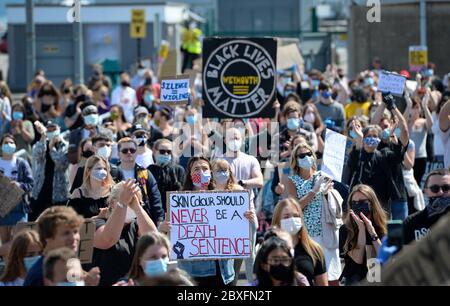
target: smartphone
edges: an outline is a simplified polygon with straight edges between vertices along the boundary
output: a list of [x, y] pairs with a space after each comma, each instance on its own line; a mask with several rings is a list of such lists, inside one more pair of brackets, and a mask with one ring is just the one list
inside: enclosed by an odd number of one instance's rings
[[361, 212], [367, 217], [371, 214], [370, 213], [369, 204], [366, 202], [360, 202], [351, 205], [351, 208], [355, 214], [359, 217]]
[[177, 268], [178, 267], [177, 262], [178, 261], [169, 261], [167, 265], [167, 270], [170, 271], [171, 271]]
[[404, 243], [404, 242], [403, 221], [399, 220], [392, 220], [387, 222], [388, 238], [388, 246], [397, 246], [398, 250], [399, 248], [400, 250]]

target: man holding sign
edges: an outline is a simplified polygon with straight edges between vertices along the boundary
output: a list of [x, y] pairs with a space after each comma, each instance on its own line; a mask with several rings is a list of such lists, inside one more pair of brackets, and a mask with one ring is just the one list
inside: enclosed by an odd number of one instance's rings
[[160, 96], [161, 104], [165, 105], [174, 106], [182, 105], [188, 103], [190, 94], [190, 79], [188, 75], [184, 75], [176, 77], [170, 78], [165, 78], [161, 80], [161, 94]]

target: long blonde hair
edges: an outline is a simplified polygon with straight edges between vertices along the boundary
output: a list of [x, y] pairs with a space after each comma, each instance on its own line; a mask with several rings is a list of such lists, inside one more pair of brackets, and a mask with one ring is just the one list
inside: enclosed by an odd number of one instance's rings
[[[313, 265], [315, 266], [317, 261], [324, 262], [324, 254], [322, 249], [320, 245], [315, 242], [309, 235], [306, 227], [302, 226], [298, 234], [298, 243], [301, 243], [307, 254], [311, 257], [313, 261]], [[276, 227], [281, 228], [281, 224], [282, 212], [284, 208], [289, 206], [294, 208], [298, 212], [303, 224], [304, 225], [304, 219], [302, 211], [300, 205], [296, 199], [292, 198], [286, 198], [277, 204], [274, 210], [272, 222], [272, 226]]]
[[90, 178], [92, 171], [93, 167], [99, 162], [101, 161], [105, 164], [107, 173], [107, 178], [102, 182], [102, 186], [111, 186], [113, 182], [113, 180], [110, 173], [110, 168], [109, 163], [105, 158], [97, 156], [98, 155], [93, 155], [86, 160], [83, 178], [83, 183], [81, 187], [85, 189], [90, 191], [92, 187], [90, 183]]
[[213, 162], [212, 167], [213, 171], [215, 167], [218, 167], [220, 169], [226, 169], [227, 172], [228, 170], [229, 176], [226, 186], [226, 190], [235, 190], [235, 187], [237, 183], [235, 176], [234, 176], [229, 163], [226, 160], [222, 159], [218, 159], [214, 161]]
[[297, 155], [300, 149], [304, 148], [308, 150], [312, 153], [312, 157], [314, 158], [315, 162], [312, 167], [312, 168], [315, 172], [317, 169], [317, 158], [314, 151], [311, 146], [306, 143], [301, 142], [303, 143], [298, 144], [293, 150], [291, 154], [290, 161], [290, 165], [295, 174], [299, 174], [300, 172], [300, 168], [297, 161]]
[[[351, 207], [351, 202], [355, 193], [359, 192], [366, 196], [370, 203], [370, 213], [369, 217], [376, 232], [378, 236], [382, 237], [387, 234], [387, 215], [380, 203], [374, 191], [369, 185], [360, 184], [353, 187], [352, 191], [348, 198], [348, 207], [350, 211]], [[358, 236], [359, 231], [356, 223], [353, 219], [348, 211], [344, 219], [344, 223], [347, 229], [347, 236], [344, 247], [344, 252], [346, 253], [356, 248]]]

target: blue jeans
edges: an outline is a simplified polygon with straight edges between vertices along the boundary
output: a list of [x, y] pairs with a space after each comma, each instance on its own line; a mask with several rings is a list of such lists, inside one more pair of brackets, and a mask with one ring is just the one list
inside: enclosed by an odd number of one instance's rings
[[396, 200], [391, 202], [391, 210], [392, 220], [399, 220], [404, 221], [408, 215], [408, 205], [407, 200]]

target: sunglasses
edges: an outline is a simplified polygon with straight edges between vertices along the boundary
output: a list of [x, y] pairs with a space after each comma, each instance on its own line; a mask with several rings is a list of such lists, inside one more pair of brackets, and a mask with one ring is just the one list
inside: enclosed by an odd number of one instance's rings
[[136, 153], [137, 150], [133, 148], [123, 148], [122, 150], [121, 148], [121, 152], [122, 154], [126, 154], [130, 153], [132, 154]]
[[448, 184], [444, 185], [433, 185], [429, 187], [428, 187], [430, 191], [434, 193], [438, 193], [441, 189], [443, 193], [448, 193], [450, 190], [450, 185]]
[[365, 206], [370, 204], [370, 201], [368, 200], [360, 200], [356, 201], [351, 201], [351, 205], [354, 206], [354, 205], [361, 206]]
[[306, 157], [307, 156], [311, 157], [312, 156], [312, 152], [307, 152], [309, 153], [301, 153], [296, 156], [301, 159], [302, 159]]
[[161, 155], [166, 154], [167, 154], [171, 155], [172, 151], [170, 150], [168, 150], [160, 149], [159, 152]]

